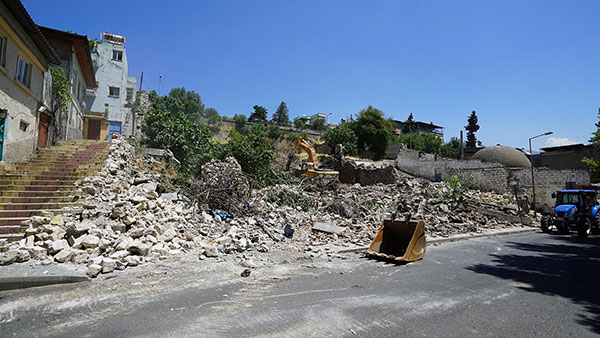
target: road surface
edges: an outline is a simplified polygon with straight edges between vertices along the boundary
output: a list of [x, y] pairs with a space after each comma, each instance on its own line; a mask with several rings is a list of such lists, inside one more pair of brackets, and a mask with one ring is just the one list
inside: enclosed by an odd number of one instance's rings
[[91, 282], [0, 292], [0, 337], [68, 337], [72, 336], [111, 337], [242, 337], [251, 336], [274, 337], [356, 337], [483, 337], [590, 337], [600, 335], [600, 236], [583, 239], [572, 236], [553, 236], [537, 232], [486, 239], [477, 239], [429, 247], [424, 260], [401, 266], [348, 254], [348, 259], [311, 259], [303, 254], [285, 254], [274, 266], [254, 269], [248, 278], [239, 277], [241, 267], [224, 263], [216, 270], [192, 261], [181, 262], [182, 270], [173, 271], [160, 269]]

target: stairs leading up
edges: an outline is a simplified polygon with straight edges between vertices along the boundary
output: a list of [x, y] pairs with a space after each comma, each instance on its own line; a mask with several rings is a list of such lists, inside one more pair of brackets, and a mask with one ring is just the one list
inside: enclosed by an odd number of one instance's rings
[[57, 214], [69, 212], [80, 209], [78, 201], [82, 196], [75, 183], [79, 179], [94, 175], [104, 166], [109, 150], [109, 143], [89, 140], [70, 141], [45, 149], [39, 149], [35, 155], [25, 162], [9, 163], [0, 168], [0, 239], [21, 240], [27, 227], [24, 223], [32, 216], [46, 215], [50, 212]]

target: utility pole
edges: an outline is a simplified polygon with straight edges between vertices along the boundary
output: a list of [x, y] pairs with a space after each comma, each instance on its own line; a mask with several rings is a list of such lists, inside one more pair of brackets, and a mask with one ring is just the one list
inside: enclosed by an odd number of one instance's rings
[[162, 75], [159, 75], [159, 81], [158, 92], [158, 96], [160, 96], [161, 90], [160, 92], [161, 87], [161, 83]]
[[141, 71], [141, 75], [140, 82], [139, 91], [142, 91], [143, 77], [144, 73], [142, 72]]
[[460, 159], [463, 160], [464, 158], [464, 153], [463, 136], [463, 132], [461, 129], [460, 134]]
[[532, 185], [533, 208], [534, 212], [534, 217], [537, 217], [536, 208], [536, 197], [535, 190], [534, 171], [533, 158], [531, 140], [539, 137], [554, 134], [552, 133], [554, 132], [550, 131], [545, 133], [532, 137], [529, 138], [530, 159], [531, 165]]

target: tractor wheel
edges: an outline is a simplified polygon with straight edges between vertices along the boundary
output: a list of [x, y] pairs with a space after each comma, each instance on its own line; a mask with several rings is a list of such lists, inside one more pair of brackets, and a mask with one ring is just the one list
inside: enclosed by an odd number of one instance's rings
[[595, 218], [594, 219], [593, 225], [591, 229], [591, 233], [596, 235], [600, 234], [600, 214], [597, 214]]
[[579, 237], [587, 237], [590, 235], [591, 231], [591, 227], [592, 223], [590, 219], [586, 217], [585, 217], [580, 220], [580, 221], [577, 228]]
[[550, 216], [546, 215], [543, 215], [541, 219], [541, 224], [540, 222], [542, 232], [546, 233], [550, 233], [551, 232], [549, 227], [550, 225], [551, 219], [550, 221]]

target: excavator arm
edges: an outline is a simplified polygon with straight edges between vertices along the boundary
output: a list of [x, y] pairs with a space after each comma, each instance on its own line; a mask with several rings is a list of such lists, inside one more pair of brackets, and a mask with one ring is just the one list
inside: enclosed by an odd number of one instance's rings
[[318, 174], [333, 175], [338, 175], [339, 173], [335, 171], [324, 169], [326, 170], [319, 170], [318, 165], [317, 155], [315, 149], [300, 137], [299, 137], [296, 142], [292, 152], [291, 152], [286, 166], [286, 170], [288, 170], [295, 152], [301, 147], [308, 155], [310, 163], [304, 163], [301, 169], [303, 173], [311, 177], [312, 177]]
[[294, 146], [293, 153], [294, 153], [300, 148], [307, 152], [308, 156], [309, 156], [309, 160], [313, 165], [315, 169], [318, 168], [317, 156], [316, 153], [315, 149], [300, 137], [299, 136]]

